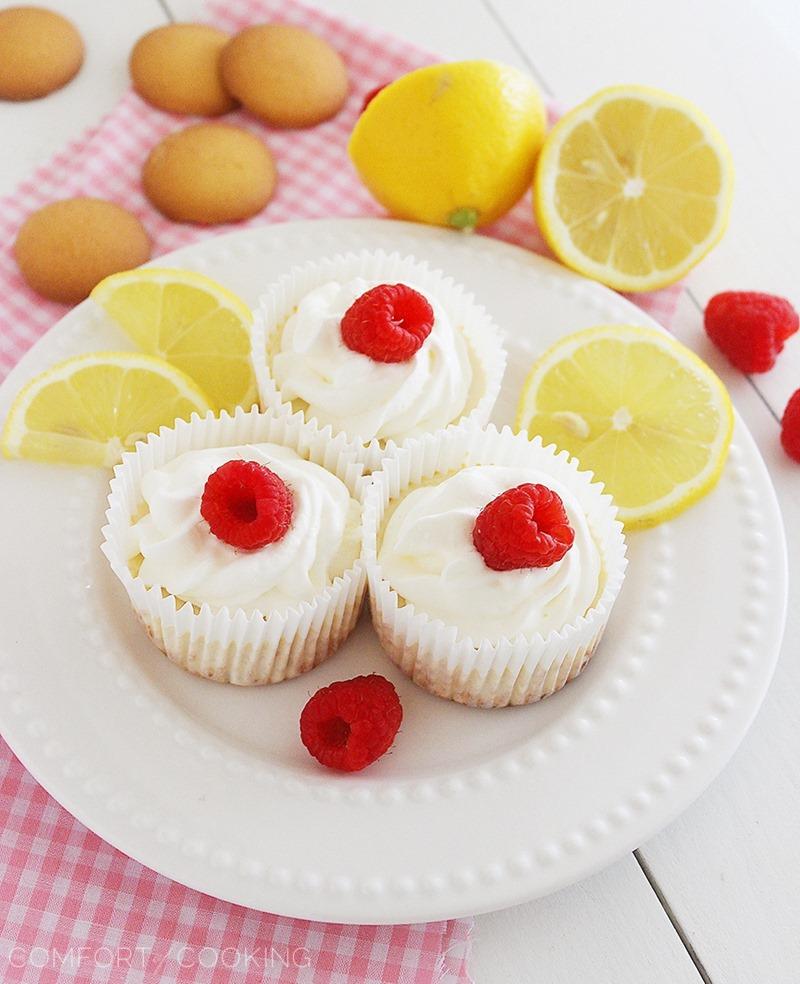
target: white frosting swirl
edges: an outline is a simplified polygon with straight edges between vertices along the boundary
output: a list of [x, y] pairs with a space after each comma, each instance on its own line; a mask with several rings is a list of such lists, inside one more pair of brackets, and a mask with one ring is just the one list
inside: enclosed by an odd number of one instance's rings
[[434, 324], [430, 334], [411, 360], [399, 363], [381, 363], [348, 348], [341, 339], [340, 322], [346, 311], [358, 297], [381, 282], [356, 279], [346, 283], [330, 282], [317, 287], [302, 298], [282, 329], [279, 347], [272, 360], [272, 373], [284, 401], [301, 400], [307, 404], [307, 415], [355, 439], [399, 439], [438, 429], [462, 417], [473, 380], [468, 344], [459, 327], [455, 326], [436, 299], [425, 294], [434, 312]]
[[[471, 466], [435, 485], [413, 489], [401, 500], [385, 526], [378, 558], [383, 574], [397, 593], [417, 609], [458, 628], [461, 636], [494, 641], [519, 634], [544, 636], [585, 614], [601, 594], [603, 575], [601, 554], [574, 494], [546, 473], [523, 467]], [[472, 542], [472, 530], [479, 512], [499, 494], [524, 483], [540, 483], [558, 492], [575, 533], [574, 544], [563, 559], [548, 567], [497, 572], [488, 567]]]
[[[138, 573], [147, 585], [160, 585], [170, 593], [191, 603], [266, 613], [310, 599], [353, 564], [360, 550], [360, 508], [342, 481], [318, 465], [300, 458], [293, 450], [267, 443], [187, 452], [143, 476], [141, 493], [148, 511], [132, 528], [132, 554], [144, 557]], [[285, 481], [295, 497], [292, 524], [283, 539], [254, 551], [240, 551], [214, 536], [200, 513], [202, 493], [208, 477], [225, 462], [235, 459], [250, 460], [265, 464]]]

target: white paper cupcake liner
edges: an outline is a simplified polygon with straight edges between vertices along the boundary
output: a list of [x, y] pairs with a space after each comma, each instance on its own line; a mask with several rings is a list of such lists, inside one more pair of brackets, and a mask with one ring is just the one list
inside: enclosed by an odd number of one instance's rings
[[[478, 372], [463, 415], [449, 426], [465, 425], [477, 428], [487, 423], [499, 394], [506, 363], [506, 355], [500, 330], [484, 308], [477, 304], [473, 296], [450, 277], [409, 256], [379, 251], [364, 251], [340, 255], [320, 261], [312, 261], [291, 270], [265, 292], [256, 306], [251, 334], [251, 353], [261, 406], [287, 417], [295, 413], [290, 402], [284, 400], [270, 372], [269, 362], [278, 334], [302, 297], [318, 286], [335, 279], [344, 282], [358, 277], [389, 282], [410, 282], [438, 300], [467, 339], [473, 366]], [[405, 445], [407, 441], [356, 440], [311, 417], [306, 421], [321, 435], [342, 440], [356, 452], [368, 471], [378, 468], [386, 452]], [[305, 413], [298, 411], [300, 418], [306, 420]]]
[[225, 608], [213, 609], [207, 604], [194, 606], [131, 574], [128, 562], [138, 550], [131, 536], [131, 525], [142, 505], [141, 482], [144, 474], [187, 451], [265, 442], [280, 444], [335, 473], [346, 484], [354, 498], [361, 499], [364, 469], [351, 450], [329, 445], [324, 436], [304, 426], [300, 420], [240, 409], [234, 414], [193, 416], [190, 422], [180, 421], [137, 445], [136, 451], [125, 454], [112, 479], [102, 548], [141, 622], [156, 645], [174, 662], [193, 673], [217, 681], [245, 685], [273, 683], [300, 675], [327, 659], [351, 633], [357, 621], [365, 594], [366, 580], [362, 558], [309, 601], [264, 615]]
[[[459, 428], [411, 442], [386, 457], [381, 469], [373, 473], [364, 499], [364, 550], [373, 623], [386, 653], [414, 682], [438, 696], [474, 706], [498, 707], [531, 703], [556, 692], [581, 672], [598, 646], [623, 580], [627, 561], [625, 541], [613, 502], [589, 472], [579, 470], [578, 461], [522, 434], [490, 426], [479, 431]], [[547, 635], [519, 635], [494, 641], [463, 637], [456, 627], [435, 619], [400, 598], [385, 577], [377, 558], [384, 517], [388, 505], [419, 484], [475, 464], [525, 465], [547, 473], [571, 490], [586, 515], [592, 533], [602, 552], [605, 584], [597, 603], [585, 615]]]

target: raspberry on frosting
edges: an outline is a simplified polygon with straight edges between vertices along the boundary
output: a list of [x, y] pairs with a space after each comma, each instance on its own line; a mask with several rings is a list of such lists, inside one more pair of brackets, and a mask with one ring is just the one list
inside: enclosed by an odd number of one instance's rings
[[472, 536], [474, 545], [490, 569], [500, 571], [548, 567], [561, 560], [572, 546], [575, 536], [559, 494], [543, 485], [527, 483], [505, 491], [486, 505], [479, 514], [474, 524]]
[[351, 350], [365, 355], [378, 362], [387, 363], [405, 362], [411, 359], [421, 347], [433, 328], [434, 314], [431, 305], [421, 293], [404, 284], [382, 284], [367, 291], [355, 300], [342, 317], [340, 329], [343, 342]]
[[282, 479], [267, 467], [257, 462], [235, 459], [225, 463], [210, 475], [204, 487], [200, 511], [202, 516], [208, 523], [212, 534], [227, 544], [242, 550], [256, 550], [283, 538], [291, 525], [294, 505], [292, 493]]
[[326, 767], [340, 771], [351, 772], [359, 771], [378, 759], [391, 747], [402, 722], [403, 712], [397, 692], [391, 682], [376, 673], [344, 681], [336, 682], [317, 691], [304, 706], [300, 719], [301, 740], [311, 755]]

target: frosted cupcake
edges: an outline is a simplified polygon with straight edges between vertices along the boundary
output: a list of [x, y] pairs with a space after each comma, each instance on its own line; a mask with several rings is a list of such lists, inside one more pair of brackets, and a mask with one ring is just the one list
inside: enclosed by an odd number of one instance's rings
[[532, 702], [555, 692], [580, 673], [596, 649], [622, 582], [626, 563], [624, 538], [610, 497], [571, 459], [509, 430], [490, 428], [475, 433], [461, 429], [411, 445], [386, 460], [365, 495], [365, 547], [373, 622], [385, 651], [415, 682], [436, 695], [476, 706], [495, 707]]
[[252, 356], [262, 405], [286, 415], [298, 413], [315, 429], [336, 436], [358, 451], [367, 468], [377, 468], [386, 449], [402, 445], [409, 439], [463, 422], [477, 427], [487, 421], [499, 392], [506, 360], [499, 331], [487, 313], [453, 280], [417, 261], [394, 254], [364, 252], [309, 264], [290, 272], [266, 292], [257, 308], [252, 335]]
[[366, 589], [361, 561], [362, 529], [360, 498], [361, 468], [350, 453], [334, 454], [304, 428], [269, 414], [238, 411], [236, 415], [177, 421], [174, 429], [163, 429], [123, 459], [112, 480], [103, 549], [149, 635], [166, 655], [185, 669], [214, 680], [244, 685], [276, 682], [305, 672], [331, 655], [354, 629]]

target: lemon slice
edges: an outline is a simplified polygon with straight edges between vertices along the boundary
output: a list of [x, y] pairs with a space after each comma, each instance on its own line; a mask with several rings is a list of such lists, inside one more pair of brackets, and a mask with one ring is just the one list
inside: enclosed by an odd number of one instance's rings
[[544, 353], [534, 365], [524, 385], [518, 409], [517, 427], [571, 453], [606, 486], [618, 506], [620, 519], [629, 529], [653, 526], [681, 512], [708, 492], [717, 482], [726, 459], [733, 428], [733, 410], [726, 389], [714, 372], [696, 355], [662, 331], [625, 325], [610, 325], [587, 329], [563, 338]]
[[194, 379], [208, 397], [215, 410], [226, 409], [231, 412], [238, 406], [251, 407], [257, 396], [256, 383], [250, 360], [249, 329], [252, 317], [249, 307], [237, 296], [211, 279], [195, 272], [174, 269], [140, 268], [110, 276], [97, 285], [90, 295], [143, 351], [164, 359]]
[[564, 116], [548, 135], [539, 158], [534, 185], [534, 201], [538, 223], [550, 247], [565, 264], [614, 288], [629, 291], [647, 291], [670, 284], [684, 276], [720, 239], [727, 224], [733, 185], [733, 166], [726, 143], [712, 124], [692, 103], [658, 90], [639, 86], [620, 86], [604, 89]]
[[206, 397], [190, 378], [165, 362], [150, 356], [131, 352], [98, 352], [69, 359], [47, 370], [30, 381], [17, 396], [8, 415], [0, 441], [0, 447], [7, 457], [20, 457], [44, 461], [111, 466], [140, 439], [164, 425], [170, 425], [178, 418], [188, 419], [193, 412], [204, 414], [210, 409]]

